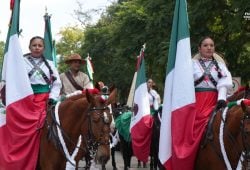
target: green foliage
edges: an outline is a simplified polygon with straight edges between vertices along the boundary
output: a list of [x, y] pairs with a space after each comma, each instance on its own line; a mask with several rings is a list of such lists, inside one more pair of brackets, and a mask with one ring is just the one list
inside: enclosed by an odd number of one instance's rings
[[138, 0], [132, 1], [125, 1], [114, 4], [108, 8], [106, 12], [98, 22], [96, 25], [93, 25], [86, 28], [84, 42], [82, 49], [82, 53], [87, 53], [89, 52], [93, 59], [94, 69], [95, 69], [94, 80], [98, 81], [101, 80], [108, 84], [114, 83], [120, 91], [120, 97], [121, 101], [125, 102], [129, 92], [134, 72], [135, 72], [136, 59], [144, 43], [146, 43], [145, 57], [147, 68], [147, 73], [148, 77], [152, 77], [159, 84], [159, 88], [163, 90], [165, 68], [167, 56], [167, 47], [169, 39], [168, 31], [170, 31], [171, 23], [167, 21], [170, 20], [172, 16], [168, 14], [168, 9], [173, 8], [170, 6], [163, 0], [148, 1]]
[[[136, 58], [145, 42], [146, 43], [145, 58], [147, 73], [147, 77], [153, 78], [158, 86], [160, 94], [163, 94], [163, 90], [166, 73], [166, 66], [175, 2], [168, 0], [120, 0], [108, 7], [96, 24], [87, 26], [83, 34], [83, 30], [79, 30], [79, 34], [83, 35], [79, 40], [80, 45], [75, 47], [76, 41], [74, 38], [69, 41], [66, 33], [62, 34], [62, 47], [57, 47], [60, 54], [64, 54], [80, 50], [80, 54], [85, 55], [90, 54], [94, 67], [94, 80], [97, 81], [101, 80], [108, 84], [114, 83], [119, 88], [120, 102], [126, 102], [135, 70]], [[190, 30], [192, 53], [196, 53], [199, 40], [204, 36], [210, 36], [214, 38], [217, 51], [225, 55], [225, 58], [229, 64], [229, 68], [233, 76], [241, 76], [244, 82], [249, 82], [250, 69], [248, 69], [250, 62], [250, 46], [249, 42], [250, 30], [250, 22], [243, 19], [244, 12], [250, 5], [250, 0], [215, 0], [217, 1], [205, 0], [200, 1], [194, 0], [188, 0], [188, 7]]]
[[61, 36], [61, 38], [56, 45], [57, 50], [57, 54], [60, 55], [59, 62], [59, 72], [63, 72], [67, 69], [67, 65], [64, 62], [64, 58], [73, 53], [79, 53], [80, 55], [80, 50], [82, 46], [83, 42], [84, 32], [83, 34], [83, 29], [77, 26], [69, 26], [71, 27], [66, 27], [62, 29], [59, 33]]
[[200, 1], [191, 0], [189, 4], [189, 14], [191, 29], [192, 50], [193, 52], [197, 50], [197, 45], [200, 38], [207, 35], [211, 36], [214, 38], [216, 46], [216, 51], [223, 53], [228, 64], [229, 69], [233, 76], [241, 76], [244, 83], [249, 82], [249, 77], [250, 71], [247, 67], [250, 61], [250, 57], [247, 43], [249, 43], [250, 33], [246, 28], [250, 21], [243, 20], [243, 15], [246, 7], [250, 7], [250, 0], [224, 0], [212, 1], [208, 0]]

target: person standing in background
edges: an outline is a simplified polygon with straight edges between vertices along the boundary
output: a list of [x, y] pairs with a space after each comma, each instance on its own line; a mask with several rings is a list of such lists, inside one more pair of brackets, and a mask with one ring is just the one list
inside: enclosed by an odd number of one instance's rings
[[150, 106], [151, 110], [151, 114], [153, 114], [157, 111], [158, 111], [159, 108], [161, 104], [161, 100], [160, 96], [157, 92], [153, 87], [155, 86], [155, 83], [150, 77], [147, 82], [147, 85], [149, 97]]

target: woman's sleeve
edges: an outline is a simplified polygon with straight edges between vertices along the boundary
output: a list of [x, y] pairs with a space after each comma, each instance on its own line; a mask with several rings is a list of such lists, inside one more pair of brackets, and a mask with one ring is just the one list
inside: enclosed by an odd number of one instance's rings
[[226, 100], [227, 94], [229, 90], [233, 87], [232, 78], [231, 74], [227, 68], [225, 64], [221, 63], [217, 63], [219, 64], [219, 68], [221, 69], [222, 77], [218, 80], [217, 84], [218, 96], [218, 100]]
[[62, 85], [58, 71], [54, 65], [53, 63], [49, 62], [51, 68], [53, 72], [53, 76], [57, 79], [52, 83], [51, 88], [51, 92], [50, 90], [49, 98], [56, 100], [58, 100], [58, 98], [59, 98], [62, 86]]

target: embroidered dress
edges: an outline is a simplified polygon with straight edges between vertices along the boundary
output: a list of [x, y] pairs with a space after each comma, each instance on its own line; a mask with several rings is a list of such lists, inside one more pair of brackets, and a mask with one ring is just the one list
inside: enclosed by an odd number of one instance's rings
[[[184, 159], [182, 161], [189, 163], [192, 162], [194, 163], [198, 149], [199, 148], [201, 139], [204, 133], [208, 123], [210, 115], [216, 104], [218, 100], [222, 99], [226, 101], [226, 96], [227, 92], [232, 86], [232, 77], [225, 64], [219, 61], [217, 61], [221, 74], [221, 78], [218, 77], [218, 68], [214, 64], [210, 67], [209, 65], [213, 60], [203, 60], [205, 66], [210, 68], [208, 74], [210, 74], [216, 82], [216, 87], [214, 84], [209, 78], [204, 77], [204, 79], [195, 86], [196, 108], [195, 114], [191, 114], [186, 122], [188, 122], [189, 126], [187, 126], [185, 133], [188, 137], [186, 141], [183, 142], [182, 146], [186, 146], [185, 149], [183, 148], [182, 152]], [[204, 75], [205, 70], [200, 63], [199, 59], [193, 59], [193, 75], [195, 81]], [[194, 164], [190, 165], [189, 169], [193, 169]]]
[[49, 93], [49, 98], [56, 100], [57, 100], [60, 94], [61, 87], [62, 87], [60, 78], [57, 70], [52, 62], [48, 60], [47, 61], [51, 68], [53, 72], [53, 76], [55, 77], [55, 81], [51, 82], [53, 84], [48, 84], [43, 77], [42, 72], [46, 75], [48, 79], [51, 79], [51, 76], [48, 68], [43, 61], [41, 63], [42, 58], [34, 58], [29, 55], [25, 57], [24, 58], [27, 72], [30, 73], [30, 71], [34, 68], [33, 64], [29, 61], [28, 57], [30, 57], [36, 64], [40, 62], [39, 68], [42, 70], [40, 71], [36, 69], [30, 77], [29, 77], [32, 88], [34, 92], [34, 94], [47, 93]]

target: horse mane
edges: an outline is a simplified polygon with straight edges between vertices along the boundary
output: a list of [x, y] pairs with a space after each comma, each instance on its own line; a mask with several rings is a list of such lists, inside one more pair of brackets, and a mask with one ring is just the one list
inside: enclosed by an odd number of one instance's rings
[[65, 99], [64, 101], [75, 101], [81, 98], [85, 97], [85, 94], [76, 94], [78, 95], [71, 96]]

